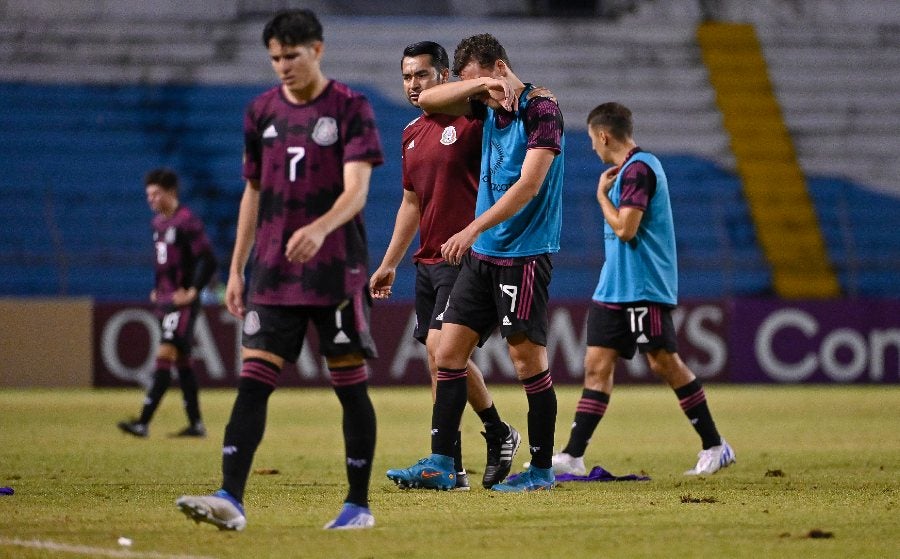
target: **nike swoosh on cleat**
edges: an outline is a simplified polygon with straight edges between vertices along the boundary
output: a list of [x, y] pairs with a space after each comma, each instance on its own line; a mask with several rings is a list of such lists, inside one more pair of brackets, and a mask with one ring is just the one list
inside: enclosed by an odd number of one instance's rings
[[422, 478], [426, 478], [426, 479], [430, 478], [439, 477], [441, 474], [441, 472], [434, 472], [424, 471], [420, 474]]

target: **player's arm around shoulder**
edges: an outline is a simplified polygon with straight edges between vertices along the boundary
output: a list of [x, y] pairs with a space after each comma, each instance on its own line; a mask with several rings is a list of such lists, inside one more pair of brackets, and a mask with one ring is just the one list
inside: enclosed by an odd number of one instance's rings
[[471, 100], [478, 100], [483, 102], [490, 98], [495, 98], [509, 110], [515, 110], [515, 103], [516, 99], [508, 80], [483, 77], [480, 78], [449, 82], [432, 87], [420, 93], [419, 98], [419, 105], [426, 114], [438, 113], [459, 116], [472, 114]]
[[554, 93], [549, 88], [542, 86], [535, 85], [529, 92], [525, 99], [530, 101], [536, 98], [541, 97], [550, 100], [558, 105], [557, 99]]

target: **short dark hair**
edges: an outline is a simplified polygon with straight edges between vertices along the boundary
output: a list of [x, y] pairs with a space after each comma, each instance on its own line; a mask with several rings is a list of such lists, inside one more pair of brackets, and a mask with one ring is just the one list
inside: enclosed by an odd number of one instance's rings
[[456, 48], [454, 55], [453, 74], [459, 76], [460, 71], [474, 59], [481, 67], [487, 67], [494, 64], [498, 60], [502, 60], [508, 67], [512, 68], [505, 50], [498, 40], [490, 34], [479, 34], [463, 39]]
[[632, 111], [620, 103], [614, 102], [608, 102], [599, 105], [590, 112], [587, 118], [587, 124], [589, 128], [597, 126], [608, 130], [611, 135], [619, 140], [625, 140], [632, 137], [633, 132]]
[[147, 172], [144, 178], [145, 187], [154, 184], [159, 185], [163, 190], [170, 191], [177, 191], [179, 187], [179, 182], [178, 175], [172, 170], [164, 167], [151, 170]]
[[447, 52], [440, 44], [430, 41], [420, 41], [409, 45], [403, 50], [402, 58], [410, 57], [414, 57], [422, 55], [429, 55], [432, 61], [432, 65], [439, 73], [449, 68], [449, 58]]
[[294, 10], [284, 10], [279, 12], [265, 25], [262, 36], [264, 46], [268, 48], [270, 41], [275, 38], [280, 44], [293, 46], [306, 44], [315, 41], [323, 41], [323, 28], [315, 13], [307, 9], [296, 9]]

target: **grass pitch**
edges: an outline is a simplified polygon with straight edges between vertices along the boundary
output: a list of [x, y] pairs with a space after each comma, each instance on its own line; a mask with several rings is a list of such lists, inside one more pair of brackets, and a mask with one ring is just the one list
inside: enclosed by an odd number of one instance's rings
[[[835, 387], [707, 386], [707, 394], [720, 430], [736, 450], [738, 464], [706, 478], [685, 478], [681, 472], [693, 466], [700, 443], [668, 389], [657, 385], [619, 387], [586, 455], [588, 465], [601, 465], [615, 474], [647, 473], [651, 482], [567, 483], [548, 493], [497, 495], [479, 487], [485, 452], [476, 416], [467, 410], [463, 423], [463, 446], [474, 489], [467, 493], [398, 490], [384, 475], [386, 468], [406, 466], [429, 453], [430, 401], [427, 387], [371, 390], [380, 423], [370, 502], [378, 524], [372, 530], [333, 533], [320, 528], [337, 513], [345, 493], [339, 405], [330, 390], [279, 390], [272, 396], [266, 435], [256, 457], [246, 499], [248, 526], [245, 532], [220, 532], [210, 525], [190, 523], [173, 505], [182, 493], [206, 493], [218, 487], [222, 435], [234, 396], [233, 390], [205, 390], [200, 397], [210, 435], [206, 440], [169, 439], [166, 434], [184, 427], [178, 392], [170, 389], [145, 441], [120, 434], [114, 423], [137, 412], [143, 395], [136, 390], [0, 390], [0, 486], [11, 486], [16, 494], [0, 497], [0, 557], [263, 558], [304, 557], [379, 558], [465, 558], [778, 557], [900, 557], [900, 390], [896, 387]], [[519, 386], [493, 387], [494, 398], [503, 417], [525, 432], [525, 397]], [[557, 448], [565, 444], [580, 386], [558, 386]], [[516, 459], [516, 470], [529, 457], [524, 443]], [[132, 546], [119, 546], [120, 536], [133, 540]]]

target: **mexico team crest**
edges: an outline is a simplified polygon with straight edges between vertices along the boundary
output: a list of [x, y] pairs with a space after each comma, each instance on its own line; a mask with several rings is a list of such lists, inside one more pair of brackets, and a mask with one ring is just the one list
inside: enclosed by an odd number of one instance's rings
[[444, 145], [450, 145], [456, 142], [458, 138], [457, 133], [455, 127], [451, 125], [444, 128], [441, 136], [440, 143]]
[[319, 118], [314, 128], [312, 135], [313, 140], [320, 146], [329, 146], [338, 141], [338, 128], [335, 119], [331, 117], [324, 116]]
[[257, 311], [251, 311], [246, 314], [243, 326], [243, 332], [247, 335], [254, 335], [260, 331], [261, 327], [260, 319]]

